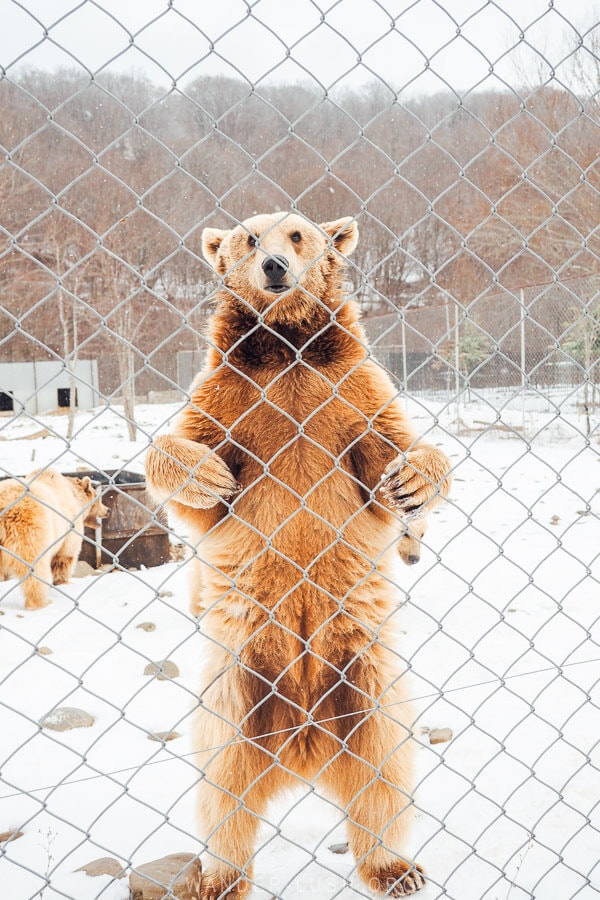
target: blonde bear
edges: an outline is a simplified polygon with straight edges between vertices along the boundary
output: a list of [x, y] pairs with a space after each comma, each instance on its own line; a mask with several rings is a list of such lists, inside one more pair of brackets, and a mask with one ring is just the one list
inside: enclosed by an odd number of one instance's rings
[[250, 889], [258, 830], [269, 800], [286, 789], [309, 782], [345, 810], [350, 844], [360, 876], [373, 891], [396, 897], [416, 892], [425, 882], [422, 869], [404, 853], [413, 781], [412, 715], [404, 700], [404, 667], [392, 621], [403, 595], [397, 586], [398, 543], [411, 519], [421, 519], [448, 492], [450, 463], [442, 451], [417, 439], [390, 380], [369, 351], [356, 306], [342, 291], [343, 263], [357, 244], [358, 229], [351, 217], [316, 225], [298, 214], [255, 215], [231, 230], [204, 229], [202, 251], [222, 282], [209, 330], [209, 358], [172, 433], [156, 438], [146, 457], [147, 480], [153, 495], [183, 522], [195, 545], [193, 609], [202, 614], [201, 629], [210, 642], [195, 720], [194, 744], [200, 775], [197, 802], [199, 837], [208, 847], [201, 900], [245, 897]]
[[5, 580], [11, 576], [22, 579], [22, 589], [25, 596], [25, 608], [32, 610], [44, 607], [50, 602], [48, 595], [50, 586], [68, 583], [81, 550], [85, 524], [93, 528], [98, 518], [104, 517], [109, 513], [98, 497], [89, 477], [82, 478], [65, 476], [53, 469], [35, 471], [25, 480], [9, 479], [0, 482], [0, 579]]

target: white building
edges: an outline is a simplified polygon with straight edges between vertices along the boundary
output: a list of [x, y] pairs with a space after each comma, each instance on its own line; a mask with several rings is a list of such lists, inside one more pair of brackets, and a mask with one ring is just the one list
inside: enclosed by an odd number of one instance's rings
[[[26, 412], [34, 415], [70, 406], [70, 395], [72, 384], [72, 376], [62, 361], [47, 360], [43, 361], [0, 362], [0, 412]], [[99, 404], [98, 376], [97, 360], [77, 360], [74, 374], [76, 391], [75, 404], [78, 408], [91, 408]]]

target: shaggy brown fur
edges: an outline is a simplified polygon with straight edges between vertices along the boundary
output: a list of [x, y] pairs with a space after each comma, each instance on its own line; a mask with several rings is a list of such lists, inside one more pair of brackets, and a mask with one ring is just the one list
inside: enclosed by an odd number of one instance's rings
[[6, 579], [11, 575], [21, 579], [26, 609], [36, 609], [49, 605], [48, 593], [50, 584], [58, 585], [68, 583], [81, 549], [84, 525], [95, 526], [97, 518], [107, 516], [108, 510], [98, 498], [89, 477], [79, 478], [64, 476], [51, 468], [32, 473], [26, 480], [8, 479], [0, 483], [0, 579]]
[[351, 218], [317, 226], [297, 215], [272, 214], [253, 217], [231, 231], [204, 230], [204, 255], [225, 281], [209, 331], [213, 349], [172, 435], [157, 438], [147, 457], [147, 478], [154, 495], [180, 517], [198, 545], [191, 608], [203, 612], [202, 629], [212, 642], [195, 723], [195, 749], [220, 748], [197, 758], [204, 773], [199, 785], [198, 823], [213, 860], [203, 879], [202, 899], [246, 896], [258, 828], [268, 800], [283, 789], [308, 781], [335, 798], [348, 815], [349, 840], [361, 875], [372, 888], [396, 897], [416, 891], [425, 883], [420, 868], [401, 856], [412, 784], [411, 715], [403, 705], [402, 663], [390, 616], [402, 598], [394, 583], [401, 518], [421, 513], [448, 491], [449, 462], [441, 451], [417, 440], [386, 374], [369, 353], [356, 308], [341, 292], [342, 258], [355, 248], [358, 232]]

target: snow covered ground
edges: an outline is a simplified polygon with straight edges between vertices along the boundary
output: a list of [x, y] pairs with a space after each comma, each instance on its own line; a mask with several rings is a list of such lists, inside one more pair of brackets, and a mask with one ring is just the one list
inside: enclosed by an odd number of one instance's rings
[[[445, 447], [456, 467], [452, 501], [433, 515], [420, 565], [398, 570], [408, 601], [397, 613], [411, 675], [419, 746], [414, 828], [407, 848], [431, 876], [422, 900], [444, 897], [454, 900], [590, 899], [600, 893], [599, 749], [600, 603], [600, 465], [598, 425], [588, 440], [576, 395], [518, 397], [501, 391], [463, 400], [459, 408], [439, 397], [414, 399], [408, 410], [425, 434]], [[126, 900], [126, 885], [73, 872], [94, 857], [109, 855], [136, 865], [172, 852], [200, 850], [194, 837], [193, 798], [197, 774], [190, 741], [190, 717], [201, 659], [201, 635], [187, 609], [185, 561], [139, 571], [111, 571], [82, 578], [52, 592], [53, 603], [43, 611], [27, 612], [16, 581], [0, 584], [0, 831], [21, 830], [24, 836], [5, 844], [0, 860], [0, 890], [5, 899]], [[355, 876], [350, 854], [336, 855], [328, 847], [345, 840], [343, 812], [307, 790], [274, 803], [256, 861], [253, 899], [371, 897]], [[66, 418], [59, 416], [0, 418], [0, 474], [21, 474], [50, 463], [65, 471], [121, 467], [140, 472], [147, 439], [176, 411], [174, 406], [138, 407], [139, 439], [130, 443], [120, 410], [104, 408], [78, 414], [74, 439], [65, 441]], [[39, 720], [56, 706], [80, 706], [96, 718], [92, 727], [63, 732], [41, 730]], [[143, 675], [149, 661], [174, 660], [181, 674], [172, 681]], [[451, 727], [451, 742], [430, 745], [427, 728]], [[150, 734], [174, 731], [181, 735], [165, 744], [148, 739]]]

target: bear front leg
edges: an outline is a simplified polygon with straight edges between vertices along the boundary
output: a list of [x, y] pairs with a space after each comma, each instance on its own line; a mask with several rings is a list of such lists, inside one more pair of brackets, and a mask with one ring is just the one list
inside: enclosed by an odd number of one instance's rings
[[430, 445], [417, 445], [414, 449], [400, 455], [386, 467], [380, 490], [382, 498], [390, 508], [407, 515], [413, 515], [417, 513], [428, 513], [436, 502], [442, 497], [447, 497], [450, 489], [450, 462], [442, 451]]
[[67, 557], [60, 555], [56, 555], [51, 562], [52, 578], [53, 585], [60, 585], [69, 583], [76, 560], [72, 557]]
[[213, 507], [222, 499], [228, 499], [239, 490], [239, 486], [228, 466], [208, 445], [175, 436], [157, 437], [147, 454], [145, 463], [147, 483], [151, 493], [159, 503], [173, 500], [191, 507], [206, 509]]

